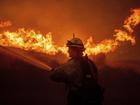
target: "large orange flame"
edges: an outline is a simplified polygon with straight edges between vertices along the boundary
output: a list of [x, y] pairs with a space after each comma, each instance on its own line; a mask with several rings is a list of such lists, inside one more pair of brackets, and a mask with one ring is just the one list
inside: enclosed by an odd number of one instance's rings
[[134, 34], [133, 36], [132, 34], [136, 25], [138, 25], [140, 22], [140, 8], [137, 9], [135, 9], [131, 10], [132, 14], [124, 21], [124, 25], [123, 25], [122, 29], [116, 29], [114, 30], [115, 34], [112, 36], [115, 38], [111, 39], [108, 39], [104, 40], [99, 43], [95, 45], [94, 43], [93, 45], [93, 41], [91, 37], [88, 39], [86, 44], [84, 45], [86, 45], [86, 49], [85, 53], [89, 55], [96, 55], [100, 53], [105, 53], [105, 54], [115, 50], [120, 44], [120, 42], [130, 41], [133, 46], [136, 42]]
[[[33, 30], [25, 30], [24, 28], [20, 28], [15, 32], [5, 31], [1, 33], [0, 34], [0, 46], [8, 47], [12, 47], [19, 48], [25, 50], [33, 51], [54, 55], [58, 53], [62, 53], [67, 55], [67, 48], [65, 45], [61, 47], [57, 45], [53, 42], [51, 33], [45, 34], [47, 35], [42, 35], [41, 33], [37, 33]], [[115, 29], [113, 37], [113, 39], [108, 39], [104, 40], [99, 43], [95, 44], [93, 41], [93, 38], [91, 37], [86, 41], [85, 46], [86, 49], [84, 53], [88, 55], [96, 55], [100, 53], [108, 53], [115, 50], [120, 44], [120, 42], [130, 41], [133, 46], [136, 42], [135, 43], [135, 38], [132, 34], [134, 27], [140, 23], [140, 9], [134, 9], [133, 8], [132, 13], [124, 22], [122, 29]]]

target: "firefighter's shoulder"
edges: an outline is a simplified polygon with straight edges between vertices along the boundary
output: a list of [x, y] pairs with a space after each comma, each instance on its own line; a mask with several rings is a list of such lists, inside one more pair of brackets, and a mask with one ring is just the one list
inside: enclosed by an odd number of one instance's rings
[[79, 68], [80, 70], [80, 65], [78, 61], [76, 59], [72, 59], [68, 60], [65, 64], [63, 64], [60, 66], [54, 69], [57, 71], [61, 71], [64, 72], [69, 75], [70, 74], [78, 70]]
[[62, 82], [68, 80], [70, 80], [72, 76], [73, 77], [77, 77], [75, 76], [79, 75], [80, 67], [80, 65], [78, 61], [74, 59], [72, 59], [70, 60], [64, 64], [63, 64], [60, 66], [54, 69], [53, 73], [51, 74], [51, 78], [54, 80], [60, 82], [58, 81]]

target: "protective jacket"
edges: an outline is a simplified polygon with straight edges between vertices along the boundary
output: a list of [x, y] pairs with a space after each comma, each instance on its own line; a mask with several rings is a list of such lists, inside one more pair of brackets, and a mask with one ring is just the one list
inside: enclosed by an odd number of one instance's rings
[[68, 105], [91, 105], [87, 103], [95, 104], [96, 105], [96, 100], [101, 99], [100, 96], [102, 93], [101, 94], [101, 89], [99, 85], [98, 86], [97, 73], [97, 69], [95, 65], [91, 60], [86, 57], [76, 57], [78, 58], [73, 58], [69, 60], [68, 61], [68, 62], [64, 64], [59, 67], [54, 69], [53, 73], [51, 75], [51, 79], [57, 82], [64, 82], [66, 84], [66, 88], [68, 91]]
[[[86, 65], [88, 64], [90, 70], [90, 74], [87, 74], [87, 77], [93, 76], [93, 77], [97, 82], [97, 69], [95, 65], [91, 60], [86, 57], [76, 57], [78, 58], [73, 58], [69, 60], [68, 61], [68, 62], [54, 69], [51, 75], [51, 79], [57, 82], [63, 82], [67, 84], [67, 85], [80, 86], [85, 72], [84, 71], [85, 71], [89, 68], [86, 68], [84, 67], [85, 63], [84, 65], [85, 61], [87, 63]], [[83, 71], [83, 69], [87, 69], [85, 70]]]

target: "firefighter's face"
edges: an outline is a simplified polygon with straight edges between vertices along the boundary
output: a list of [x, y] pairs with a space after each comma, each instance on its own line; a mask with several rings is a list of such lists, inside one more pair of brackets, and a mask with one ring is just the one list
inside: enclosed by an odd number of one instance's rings
[[69, 57], [73, 57], [77, 54], [76, 53], [73, 48], [68, 48]]
[[83, 54], [82, 55], [83, 51], [78, 49], [78, 48], [73, 47], [69, 47], [68, 49], [69, 57], [73, 57], [82, 56]]

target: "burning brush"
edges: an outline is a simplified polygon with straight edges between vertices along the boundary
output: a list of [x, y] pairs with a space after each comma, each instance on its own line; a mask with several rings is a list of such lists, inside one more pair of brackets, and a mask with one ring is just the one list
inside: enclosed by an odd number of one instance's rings
[[[12, 47], [17, 48], [28, 51], [33, 51], [47, 54], [48, 55], [56, 55], [59, 53], [61, 53], [65, 55], [68, 55], [67, 50], [68, 50], [66, 46], [67, 45], [60, 46], [56, 45], [53, 41], [51, 32], [45, 35], [40, 34], [42, 33], [37, 33], [33, 30], [26, 30], [23, 28], [19, 28], [16, 32], [6, 31], [0, 33], [0, 46], [6, 47]], [[115, 29], [114, 32], [113, 39], [106, 39], [102, 41], [99, 43], [95, 44], [92, 37], [91, 37], [88, 39], [87, 40], [84, 46], [85, 46], [86, 50], [85, 50], [84, 54], [87, 54], [89, 56], [97, 55], [101, 53], [102, 53], [106, 54], [115, 50], [121, 43], [121, 42], [125, 42], [128, 41], [133, 45], [136, 43], [135, 38], [135, 37], [133, 34], [134, 29], [140, 22], [140, 8], [136, 9], [133, 9], [131, 10], [132, 14], [124, 21], [124, 25], [120, 28], [122, 29]], [[33, 62], [34, 60], [29, 59], [26, 55], [25, 57], [26, 57]], [[6, 25], [4, 24], [0, 24], [0, 26]], [[48, 68], [50, 69], [49, 66]]]

